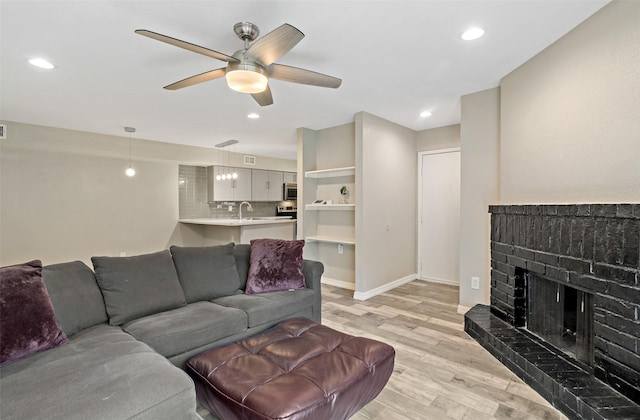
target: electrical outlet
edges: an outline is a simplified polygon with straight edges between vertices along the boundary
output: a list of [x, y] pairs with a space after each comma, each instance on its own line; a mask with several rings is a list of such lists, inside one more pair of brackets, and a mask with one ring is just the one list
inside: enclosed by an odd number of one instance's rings
[[480, 281], [479, 277], [471, 277], [471, 288], [474, 289], [479, 289], [479, 281]]
[[338, 254], [343, 254], [344, 252], [344, 245], [342, 244], [338, 244], [337, 246]]

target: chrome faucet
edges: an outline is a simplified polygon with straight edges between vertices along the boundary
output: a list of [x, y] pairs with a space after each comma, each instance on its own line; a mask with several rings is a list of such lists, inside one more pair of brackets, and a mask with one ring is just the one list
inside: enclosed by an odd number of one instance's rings
[[241, 222], [242, 218], [242, 207], [245, 203], [247, 206], [247, 211], [252, 212], [253, 210], [253, 209], [250, 203], [245, 201], [240, 204], [238, 213], [238, 217]]

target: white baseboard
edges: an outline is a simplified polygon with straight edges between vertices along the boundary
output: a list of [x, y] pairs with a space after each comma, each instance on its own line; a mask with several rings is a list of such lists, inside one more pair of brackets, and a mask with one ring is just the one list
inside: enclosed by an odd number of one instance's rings
[[350, 290], [355, 290], [355, 286], [353, 283], [335, 279], [329, 278], [323, 276], [321, 279], [321, 283], [333, 286]]
[[354, 292], [354, 299], [363, 301], [380, 294], [393, 289], [402, 285], [410, 282], [416, 279], [416, 274], [411, 274], [411, 275], [401, 278], [374, 289], [367, 292]]
[[443, 284], [458, 286], [459, 286], [459, 282], [446, 279], [435, 278], [435, 277], [422, 276], [419, 279], [424, 281]]
[[457, 312], [459, 314], [463, 315], [472, 308], [469, 307], [463, 306], [461, 306], [463, 305], [458, 305]]

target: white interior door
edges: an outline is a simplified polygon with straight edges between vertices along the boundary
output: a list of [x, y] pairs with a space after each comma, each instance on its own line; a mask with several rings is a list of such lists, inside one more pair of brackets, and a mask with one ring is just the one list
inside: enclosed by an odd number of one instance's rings
[[448, 149], [443, 151], [427, 152], [421, 154], [420, 164], [421, 168], [420, 185], [420, 213], [419, 252], [419, 269], [420, 277], [424, 280], [459, 285], [459, 241], [460, 219], [460, 149]]

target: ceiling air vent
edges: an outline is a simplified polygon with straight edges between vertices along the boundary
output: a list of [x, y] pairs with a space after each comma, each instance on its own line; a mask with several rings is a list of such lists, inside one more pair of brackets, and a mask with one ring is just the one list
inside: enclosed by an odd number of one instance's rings
[[7, 131], [7, 126], [3, 124], [0, 124], [0, 139], [6, 139]]
[[254, 156], [249, 156], [245, 155], [244, 158], [244, 164], [246, 165], [250, 165], [255, 166], [256, 162], [256, 157]]

